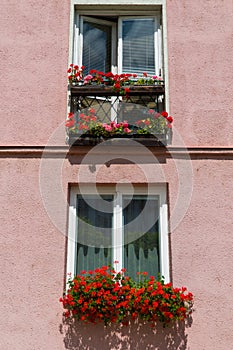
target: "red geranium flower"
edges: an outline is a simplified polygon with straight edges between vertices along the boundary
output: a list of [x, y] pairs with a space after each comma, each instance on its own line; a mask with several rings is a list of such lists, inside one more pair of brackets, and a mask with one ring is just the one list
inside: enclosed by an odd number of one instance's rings
[[160, 114], [164, 117], [167, 118], [168, 117], [168, 113], [165, 111], [164, 111]]
[[[87, 273], [83, 276], [79, 275], [68, 281], [69, 287], [68, 293], [60, 300], [66, 310], [65, 316], [79, 319], [85, 322], [90, 322], [95, 324], [101, 322], [107, 324], [119, 322], [125, 325], [128, 321], [129, 316], [134, 320], [138, 318], [152, 323], [152, 325], [159, 320], [166, 325], [175, 320], [184, 320], [192, 310], [192, 293], [186, 293], [186, 288], [173, 288], [171, 284], [165, 284], [162, 278], [157, 281], [153, 278], [147, 279], [145, 272], [139, 272], [140, 282], [133, 281], [130, 277], [124, 277], [125, 271], [123, 267], [121, 272], [115, 273], [111, 267], [104, 266], [96, 269], [94, 273]], [[83, 284], [85, 284], [86, 288], [82, 288]]]
[[69, 128], [74, 126], [75, 122], [74, 120], [67, 120], [65, 124], [65, 126]]

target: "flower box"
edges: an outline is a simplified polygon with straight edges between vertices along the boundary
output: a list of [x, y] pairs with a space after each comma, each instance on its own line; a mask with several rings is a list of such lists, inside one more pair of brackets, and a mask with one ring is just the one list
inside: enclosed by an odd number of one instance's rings
[[126, 269], [122, 269], [118, 272], [110, 266], [103, 266], [92, 271], [83, 271], [78, 275], [68, 280], [68, 289], [60, 300], [65, 310], [64, 316], [68, 318], [73, 318], [88, 323], [102, 323], [109, 325], [116, 323], [121, 323], [127, 325], [128, 320], [140, 320], [151, 323], [152, 326], [159, 322], [166, 326], [177, 321], [183, 321], [191, 314], [193, 303], [193, 294], [187, 291], [186, 287], [178, 288], [174, 288], [171, 283], [165, 283], [163, 278], [156, 279], [152, 276], [148, 278], [148, 272], [138, 272], [138, 282], [126, 275]]
[[[120, 95], [120, 91], [114, 90], [113, 86], [109, 86], [104, 84], [89, 85], [75, 84], [70, 87], [71, 94], [73, 97], [84, 96], [118, 96]], [[159, 84], [161, 85], [129, 85], [128, 87], [129, 91], [128, 95], [130, 96], [141, 95], [152, 95], [154, 96], [159, 95], [163, 95], [165, 92], [165, 88], [163, 84]], [[127, 86], [124, 87], [127, 88]]]
[[127, 140], [132, 140], [137, 142], [142, 145], [149, 147], [162, 147], [166, 146], [171, 142], [172, 132], [170, 129], [168, 133], [153, 135], [148, 134], [142, 135], [144, 134], [138, 135], [137, 134], [131, 135], [117, 135], [109, 137], [98, 137], [87, 133], [85, 134], [77, 134], [70, 132], [68, 136], [68, 141], [70, 146], [94, 146], [98, 144], [102, 143], [107, 146], [122, 146], [133, 145]]
[[[89, 74], [85, 76], [84, 75], [83, 71], [85, 67], [84, 66], [80, 67], [71, 63], [67, 71], [69, 84], [71, 87], [71, 91], [75, 94], [75, 89], [79, 93], [81, 88], [84, 93], [91, 88], [93, 90], [104, 87], [102, 93], [114, 92], [118, 95], [126, 95], [135, 89], [136, 91], [139, 86], [147, 87], [151, 86], [154, 87], [157, 92], [164, 93], [164, 86], [163, 87], [164, 82], [162, 78], [155, 75], [150, 76], [145, 72], [140, 76], [138, 78], [137, 74], [129, 74], [125, 73], [119, 74], [114, 74], [110, 72], [105, 73], [94, 69], [90, 70]], [[162, 90], [158, 88], [162, 88]]]
[[129, 124], [127, 121], [119, 122], [112, 121], [108, 123], [104, 123], [99, 120], [95, 114], [95, 111], [92, 107], [87, 114], [82, 113], [78, 113], [78, 118], [75, 118], [74, 113], [69, 113], [66, 124], [68, 136], [68, 141], [69, 145], [78, 146], [93, 146], [107, 140], [106, 145], [125, 145], [129, 144], [132, 145], [132, 143], [127, 143], [126, 139], [130, 139], [138, 142], [143, 145], [152, 147], [155, 146], [167, 146], [171, 141], [172, 133], [171, 124], [173, 119], [167, 112], [157, 113], [153, 110], [149, 110], [148, 114], [144, 115], [144, 119], [135, 120], [135, 124]]

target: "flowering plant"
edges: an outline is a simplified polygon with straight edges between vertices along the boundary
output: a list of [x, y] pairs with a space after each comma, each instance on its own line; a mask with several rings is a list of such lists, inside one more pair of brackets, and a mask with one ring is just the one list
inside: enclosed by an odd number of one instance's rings
[[118, 122], [112, 121], [108, 123], [101, 122], [97, 117], [93, 108], [90, 108], [87, 115], [83, 113], [80, 113], [78, 122], [76, 122], [74, 113], [69, 113], [67, 120], [65, 125], [71, 133], [87, 133], [93, 136], [107, 138], [115, 136], [120, 135], [161, 134], [165, 132], [167, 128], [172, 128], [171, 123], [173, 122], [173, 118], [165, 111], [161, 113], [157, 113], [153, 110], [150, 109], [148, 112], [148, 117], [144, 119], [136, 121], [134, 125], [129, 124], [128, 121]]
[[117, 123], [113, 121], [109, 123], [103, 123], [97, 120], [97, 117], [93, 113], [93, 109], [90, 109], [90, 115], [86, 115], [83, 113], [80, 114], [78, 123], [75, 126], [74, 114], [69, 112], [68, 116], [68, 120], [66, 122], [66, 127], [68, 127], [71, 132], [76, 133], [87, 133], [92, 136], [96, 137], [100, 137], [107, 138], [112, 137], [115, 135], [128, 135], [133, 131], [129, 127], [128, 121]]
[[137, 132], [139, 133], [137, 134], [163, 134], [167, 127], [168, 128], [172, 128], [172, 124], [173, 120], [172, 116], [169, 116], [167, 112], [163, 111], [162, 113], [158, 113], [151, 109], [147, 112], [149, 113], [149, 117], [139, 120], [135, 123], [139, 128]]
[[78, 275], [68, 280], [68, 291], [60, 300], [66, 310], [65, 317], [72, 318], [72, 317], [85, 322], [110, 324], [115, 323], [120, 323], [127, 324], [129, 319], [147, 321], [153, 325], [158, 321], [162, 322], [164, 326], [174, 321], [186, 319], [192, 311], [192, 307], [193, 297], [192, 293], [188, 293], [185, 287], [179, 288], [174, 288], [171, 283], [165, 283], [162, 277], [157, 280], [152, 276], [148, 278], [146, 272], [138, 273], [140, 278], [137, 282], [125, 275], [126, 270], [124, 269], [117, 273], [111, 266], [104, 266], [88, 272], [83, 271]]
[[68, 79], [69, 83], [74, 85], [79, 84], [87, 85], [98, 84], [103, 84], [108, 86], [112, 86], [114, 91], [118, 92], [121, 95], [128, 95], [130, 91], [129, 85], [150, 85], [159, 84], [163, 82], [162, 78], [155, 75], [149, 76], [145, 71], [142, 75], [142, 77], [138, 77], [137, 74], [121, 73], [123, 74], [114, 74], [111, 72], [106, 73], [93, 69], [85, 76], [83, 75], [84, 65], [80, 68], [76, 65], [70, 64], [68, 71], [67, 69], [68, 75]]
[[74, 83], [74, 84], [79, 82], [82, 81], [83, 77], [83, 72], [84, 66], [83, 66], [79, 68], [79, 66], [72, 64], [70, 64], [70, 66], [67, 71], [68, 75], [68, 79], [69, 83]]

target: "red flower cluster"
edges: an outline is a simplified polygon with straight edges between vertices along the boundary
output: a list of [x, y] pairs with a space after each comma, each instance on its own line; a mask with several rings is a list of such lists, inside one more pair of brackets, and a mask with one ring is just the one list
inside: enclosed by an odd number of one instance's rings
[[103, 123], [97, 119], [94, 108], [89, 108], [89, 114], [87, 115], [83, 113], [79, 113], [79, 122], [75, 123], [74, 113], [69, 113], [66, 121], [65, 126], [71, 130], [78, 133], [83, 132], [87, 132], [91, 135], [96, 136], [107, 138], [111, 137], [115, 135], [128, 135], [133, 131], [129, 129], [129, 123], [126, 121], [117, 123], [113, 121], [109, 123]]
[[108, 124], [107, 123], [103, 123], [102, 125], [105, 131], [111, 135], [120, 134], [129, 134], [133, 131], [129, 129], [129, 125], [127, 121], [122, 122], [118, 123], [117, 123], [113, 121]]
[[83, 72], [84, 66], [83, 66], [79, 68], [79, 66], [72, 64], [70, 64], [70, 66], [68, 70], [67, 71], [68, 75], [68, 79], [70, 83], [75, 83], [81, 81], [82, 81], [83, 77]]
[[124, 95], [128, 96], [130, 92], [130, 88], [126, 86], [138, 84], [148, 85], [152, 85], [156, 82], [161, 83], [163, 78], [155, 76], [149, 77], [145, 71], [143, 74], [143, 78], [138, 78], [137, 74], [121, 73], [123, 74], [114, 74], [111, 72], [104, 73], [104, 72], [93, 69], [92, 68], [87, 76], [83, 76], [84, 65], [80, 68], [75, 65], [71, 64], [67, 72], [69, 73], [68, 78], [69, 82], [74, 84], [82, 82], [84, 85], [89, 84], [101, 84], [113, 86], [113, 90], [117, 91], [120, 95]]
[[113, 86], [113, 89], [123, 95], [129, 93], [129, 88], [122, 89], [123, 85], [131, 83], [130, 82], [130, 78], [134, 78], [134, 79], [138, 76], [135, 74], [124, 74], [126, 73], [120, 74], [113, 74], [112, 72], [108, 72], [106, 73], [92, 69], [91, 71], [90, 69], [90, 73], [88, 76], [84, 77], [84, 84], [90, 84], [93, 82], [100, 83]]
[[112, 137], [115, 135], [144, 134], [162, 134], [169, 128], [171, 128], [171, 123], [173, 122], [173, 118], [165, 111], [161, 113], [158, 113], [153, 110], [152, 109], [148, 110], [148, 118], [136, 121], [135, 123], [136, 127], [128, 123], [128, 121], [120, 122], [111, 121], [110, 123], [104, 123], [97, 119], [95, 110], [92, 108], [90, 108], [87, 115], [81, 112], [78, 117], [78, 122], [75, 121], [74, 113], [69, 113], [66, 122], [65, 126], [70, 129], [73, 133], [87, 132], [87, 130], [90, 135], [94, 136], [107, 138]]
[[95, 115], [95, 110], [92, 108], [90, 108], [89, 111], [89, 115], [85, 115], [84, 113], [80, 113], [79, 116], [78, 126], [78, 130], [88, 130], [93, 128], [91, 127], [95, 127], [97, 122], [97, 117]]
[[169, 116], [167, 112], [165, 111], [158, 113], [151, 109], [148, 111], [149, 117], [141, 120], [136, 121], [135, 125], [137, 125], [145, 132], [153, 133], [154, 134], [159, 133], [157, 134], [162, 133], [165, 128], [172, 128], [172, 124], [173, 120], [172, 116]]
[[68, 281], [69, 288], [66, 294], [60, 300], [66, 310], [65, 317], [73, 317], [86, 322], [96, 323], [103, 322], [105, 325], [118, 322], [126, 324], [129, 318], [134, 319], [139, 319], [150, 322], [153, 324], [160, 320], [165, 326], [174, 320], [184, 320], [192, 311], [193, 294], [187, 292], [185, 287], [179, 288], [173, 288], [171, 283], [165, 284], [163, 279], [155, 280], [154, 276], [147, 279], [146, 273], [142, 273], [141, 282], [134, 282], [131, 278], [124, 275], [125, 269], [117, 273], [110, 266], [104, 266], [88, 273], [84, 271], [79, 275]]
[[75, 124], [74, 113], [70, 112], [68, 115], [65, 125], [67, 128], [71, 128], [75, 126]]

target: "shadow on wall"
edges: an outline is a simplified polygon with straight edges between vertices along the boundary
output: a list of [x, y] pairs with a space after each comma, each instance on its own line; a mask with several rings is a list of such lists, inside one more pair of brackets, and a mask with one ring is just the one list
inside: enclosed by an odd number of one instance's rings
[[[184, 323], [178, 324], [164, 328], [161, 324], [152, 329], [149, 324], [132, 324], [128, 326], [123, 326], [117, 325], [105, 327], [101, 324], [96, 325], [90, 324], [86, 324], [76, 321], [65, 321], [60, 327], [60, 332], [64, 334], [64, 339], [65, 349], [76, 350], [150, 350], [183, 350], [187, 349], [187, 334], [185, 334], [185, 327]], [[190, 327], [192, 322], [190, 319], [189, 325]]]

